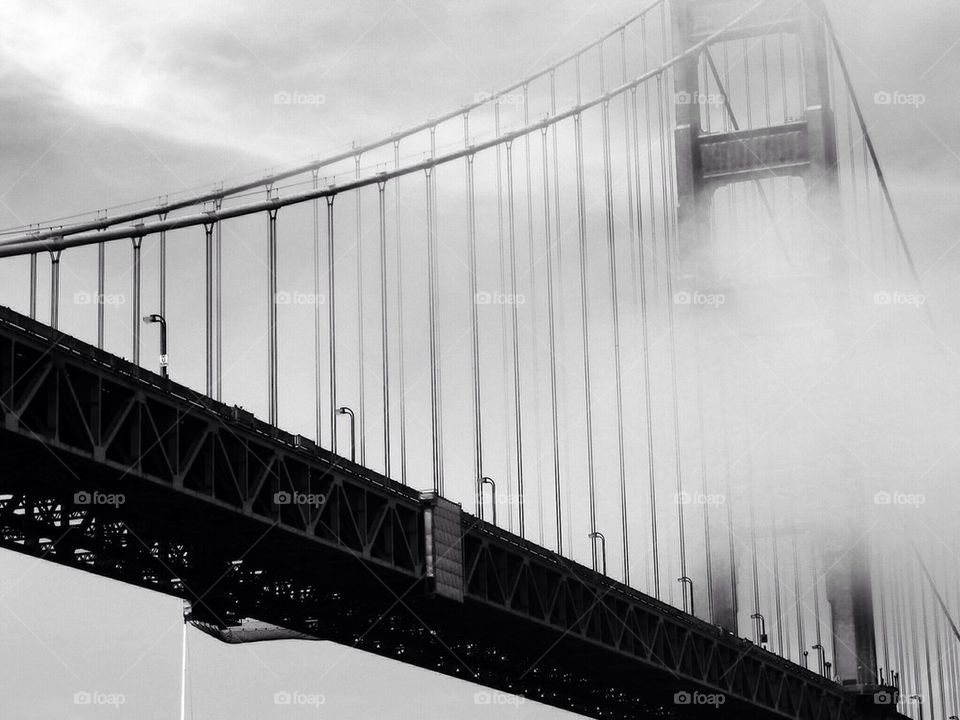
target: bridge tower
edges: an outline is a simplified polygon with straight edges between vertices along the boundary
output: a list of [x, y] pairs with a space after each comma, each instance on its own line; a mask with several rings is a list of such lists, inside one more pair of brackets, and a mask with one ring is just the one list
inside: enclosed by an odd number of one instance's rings
[[[692, 55], [676, 65], [674, 77], [676, 130], [675, 137], [677, 171], [680, 278], [708, 282], [716, 279], [716, 269], [710, 257], [710, 216], [715, 193], [724, 186], [786, 176], [801, 177], [807, 190], [806, 207], [820, 219], [821, 229], [840, 229], [836, 130], [829, 83], [828, 59], [822, 0], [769, 0], [723, 37], [725, 42], [785, 34], [797, 38], [802, 58], [799, 81], [803, 96], [803, 116], [774, 125], [727, 131], [704, 130], [701, 112], [702, 100], [710, 95], [709, 87], [702, 86], [701, 75], [705, 55]], [[755, 5], [751, 0], [672, 0], [674, 46], [678, 52], [703, 41]], [[835, 253], [829, 260], [831, 274], [842, 271], [843, 260]]]
[[[829, 84], [829, 59], [822, 0], [769, 0], [717, 43], [757, 39], [767, 36], [792, 36], [797, 41], [802, 59], [797, 71], [803, 99], [801, 117], [783, 117], [783, 123], [720, 131], [704, 127], [701, 100], [713, 91], [702, 83], [717, 67], [710, 68], [705, 53], [693, 54], [676, 65], [674, 77], [676, 129], [675, 138], [678, 227], [677, 249], [679, 281], [704, 290], [738, 291], [724, 288], [711, 249], [711, 216], [716, 192], [726, 186], [788, 176], [801, 179], [806, 191], [805, 210], [816, 219], [806, 232], [829, 252], [819, 258], [810, 278], [799, 280], [791, 291], [778, 280], [778, 291], [816, 295], [825, 309], [835, 305], [845, 277], [845, 262], [834, 239], [842, 233], [835, 119]], [[843, 685], [865, 689], [878, 684], [872, 593], [866, 550], [851, 537], [843, 538], [854, 544], [827, 578], [827, 592], [833, 616], [834, 670]], [[673, 37], [676, 55], [706, 39], [755, 5], [754, 0], [671, 0]], [[713, 622], [733, 632], [737, 632], [737, 605], [729, 575], [714, 567]], [[718, 557], [721, 564], [730, 560]]]

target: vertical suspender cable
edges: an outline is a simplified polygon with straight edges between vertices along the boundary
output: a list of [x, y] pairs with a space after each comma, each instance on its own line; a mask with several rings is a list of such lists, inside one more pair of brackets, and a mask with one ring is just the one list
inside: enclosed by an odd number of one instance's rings
[[276, 426], [278, 422], [278, 328], [277, 305], [277, 240], [276, 223], [277, 209], [270, 209], [268, 213], [268, 346], [269, 360], [268, 364], [269, 378], [268, 392], [269, 404], [269, 421], [272, 426]]
[[428, 278], [429, 341], [431, 376], [431, 416], [433, 471], [433, 488], [435, 492], [443, 494], [442, 473], [442, 460], [440, 442], [440, 422], [437, 317], [437, 264], [434, 226], [433, 167], [425, 168], [428, 239]]
[[[740, 126], [727, 92], [728, 84], [724, 83], [708, 48], [704, 52], [704, 56], [710, 69], [724, 102], [725, 116], [734, 131], [740, 131]], [[754, 185], [759, 199], [771, 223], [771, 229], [776, 236], [785, 259], [790, 263], [790, 256], [783, 238], [778, 227], [776, 215], [760, 179], [754, 179]], [[728, 58], [725, 57], [725, 65]], [[725, 67], [725, 72], [729, 71]]]
[[[673, 298], [673, 264], [674, 252], [679, 262], [679, 247], [671, 247], [671, 239], [679, 241], [676, 231], [676, 203], [674, 195], [673, 149], [672, 145], [673, 135], [667, 93], [669, 81], [665, 73], [657, 74], [660, 142], [661, 181], [664, 188], [662, 195], [664, 219], [664, 245], [666, 301], [670, 342], [671, 384], [673, 407], [673, 422], [677, 496], [683, 497], [679, 411], [677, 353]], [[680, 573], [685, 578], [688, 574], [687, 569], [683, 503], [677, 503]], [[660, 16], [661, 48], [667, 48], [667, 4], [662, 4]], [[688, 611], [688, 595], [683, 593], [683, 610]]]
[[519, 347], [518, 306], [516, 301], [517, 287], [517, 271], [516, 250], [512, 148], [512, 140], [505, 143], [506, 153], [508, 222], [510, 269], [510, 283], [512, 342], [513, 364], [514, 419], [516, 450], [517, 492], [516, 500], [518, 515], [518, 532], [521, 537], [525, 537], [525, 521], [523, 469], [522, 415], [521, 392], [521, 375]]
[[[666, 303], [670, 343], [672, 410], [677, 498], [683, 497], [683, 487], [679, 409], [678, 364], [677, 357], [676, 329], [673, 298], [673, 251], [670, 246], [671, 235], [667, 194], [667, 187], [672, 183], [668, 177], [666, 161], [666, 125], [663, 75], [657, 76], [661, 142], [661, 179], [664, 184], [664, 222], [665, 236], [664, 271], [666, 287]], [[684, 504], [678, 501], [677, 509], [680, 567], [681, 576], [687, 576], [684, 518]], [[684, 592], [683, 611], [688, 611], [688, 595]]]
[[733, 493], [730, 452], [729, 419], [727, 409], [730, 405], [727, 399], [730, 395], [727, 372], [725, 366], [721, 363], [720, 370], [721, 397], [724, 401], [722, 405], [723, 413], [721, 420], [722, 464], [723, 470], [726, 513], [727, 547], [729, 566], [730, 595], [732, 606], [732, 617], [734, 624], [734, 634], [738, 632], [739, 604], [736, 559], [736, 546], [734, 529]]
[[877, 594], [879, 601], [881, 638], [883, 649], [882, 657], [883, 665], [889, 677], [890, 669], [890, 654], [887, 621], [888, 602], [886, 598], [885, 575], [884, 566], [883, 562], [876, 562], [877, 579], [878, 590]]
[[[467, 220], [470, 286], [471, 346], [472, 356], [474, 443], [474, 483], [477, 488], [476, 499], [476, 515], [480, 518], [482, 507], [482, 498], [479, 488], [483, 476], [482, 420], [481, 411], [481, 381], [479, 351], [478, 288], [478, 261], [476, 235], [475, 192], [474, 161], [475, 157], [471, 152], [466, 158], [467, 204]], [[464, 113], [464, 138], [465, 146], [469, 146], [469, 115]]]
[[[403, 273], [401, 231], [401, 219], [400, 176], [394, 178], [395, 216], [395, 241], [397, 272], [397, 300], [398, 354], [398, 370], [400, 386], [399, 393], [401, 482], [407, 484], [406, 438], [405, 381], [405, 355], [404, 332], [403, 295]], [[396, 140], [394, 144], [394, 166], [396, 170], [400, 167], [399, 146], [400, 141]]]
[[[536, 263], [534, 248], [534, 230], [532, 184], [531, 147], [530, 132], [524, 136], [525, 144], [526, 186], [527, 207], [529, 282], [530, 294], [533, 301], [530, 306], [532, 334], [534, 343], [538, 328], [537, 297], [538, 297], [535, 271]], [[535, 462], [537, 481], [538, 539], [542, 547], [544, 538], [541, 434], [541, 417], [539, 395], [539, 354], [535, 345], [532, 354], [533, 386], [534, 442]], [[526, 83], [523, 87], [524, 115], [524, 124], [529, 126], [529, 89]]]
[[750, 71], [750, 50], [747, 38], [742, 40], [742, 56], [744, 68], [745, 105], [746, 117], [746, 129], [750, 130], [754, 128]]
[[387, 290], [387, 266], [385, 190], [385, 181], [380, 181], [378, 185], [380, 240], [380, 290], [381, 312], [381, 338], [383, 394], [383, 431], [384, 475], [389, 478], [391, 474], [390, 411], [389, 366], [389, 336]]
[[780, 73], [781, 89], [782, 123], [786, 125], [789, 115], [789, 109], [787, 91], [787, 77], [785, 55], [785, 33], [778, 33], [778, 58]]
[[[815, 549], [811, 550], [812, 558], [812, 564], [814, 580], [814, 601], [815, 631], [816, 645], [822, 646], [822, 634], [820, 610], [819, 575], [817, 558]], [[822, 675], [824, 671], [824, 650], [820, 650], [818, 654], [820, 658], [819, 663], [819, 670]]]
[[[558, 264], [558, 268], [562, 268], [562, 239], [560, 209], [561, 205], [560, 198], [558, 124], [554, 122], [551, 128], [552, 133], [553, 155], [554, 197], [554, 212], [556, 223], [556, 240]], [[556, 83], [555, 70], [550, 71], [550, 116], [556, 116]]]
[[[504, 445], [505, 465], [507, 469], [507, 485], [510, 486], [510, 463], [509, 459], [511, 445], [509, 411], [509, 387], [510, 383], [509, 362], [507, 305], [501, 302], [500, 312], [502, 367], [502, 383], [504, 398], [503, 408]], [[503, 202], [501, 144], [497, 143], [496, 148], [498, 233], [499, 273], [499, 286], [502, 291], [505, 287], [507, 271], [506, 264], [505, 238], [503, 216]], [[494, 109], [495, 127], [495, 134], [498, 138], [500, 134], [500, 108], [499, 101], [495, 101]], [[513, 532], [513, 513], [509, 512], [507, 516], [509, 532]]]
[[140, 312], [141, 296], [141, 256], [142, 236], [132, 237], [133, 267], [132, 292], [133, 297], [132, 318], [133, 341], [132, 348], [132, 358], [135, 365], [140, 365], [140, 338], [141, 316]]
[[[648, 477], [652, 546], [653, 596], [660, 599], [659, 562], [655, 464], [654, 457], [650, 351], [649, 338], [648, 307], [644, 253], [642, 242], [637, 255], [638, 266], [640, 313], [640, 325], [642, 346], [646, 436], [647, 442]], [[636, 87], [630, 89], [633, 112], [634, 154], [637, 217], [637, 224], [639, 235], [642, 241], [642, 185], [640, 176], [639, 135], [639, 118], [636, 91]], [[647, 136], [648, 144], [647, 165], [652, 175], [652, 164], [649, 151], [650, 135], [648, 110], [647, 117]], [[651, 227], [655, 227], [655, 217], [652, 217]], [[645, 86], [645, 92], [649, 109], [648, 94]]]
[[[589, 513], [590, 530], [592, 534], [597, 532], [592, 416], [590, 366], [589, 319], [589, 301], [587, 289], [587, 268], [586, 264], [587, 252], [586, 214], [582, 128], [581, 113], [573, 115], [575, 130], [579, 251], [579, 273], [581, 302], [585, 411], [588, 475]], [[576, 59], [577, 94], [578, 106], [580, 103], [580, 55]], [[598, 567], [598, 556], [595, 542], [591, 542], [592, 568], [596, 571]]]
[[[667, 192], [665, 196], [666, 206], [665, 237], [665, 248], [667, 252], [671, 250], [670, 240], [674, 237], [677, 241], [672, 248], [674, 257], [679, 264], [678, 209], [676, 182], [676, 150], [674, 146], [674, 123], [670, 112], [675, 103], [667, 102], [667, 98], [675, 96], [667, 91], [671, 89], [669, 78], [666, 73], [661, 73], [658, 77], [664, 81], [663, 92], [664, 101], [661, 106], [666, 122], [666, 127], [670, 127], [661, 145], [661, 151], [667, 150], [669, 152], [661, 152], [661, 158], [666, 164], [664, 173]], [[661, 31], [663, 47], [667, 47], [667, 15], [668, 7], [666, 3], [661, 6]], [[668, 281], [669, 296], [672, 302], [672, 276]]]
[[206, 374], [206, 396], [213, 397], [213, 257], [212, 236], [214, 223], [204, 223], [205, 235], [205, 352]]
[[771, 105], [770, 92], [769, 73], [768, 52], [767, 37], [765, 34], [761, 39], [762, 65], [762, 83], [764, 103], [764, 111], [765, 127], [771, 126]]
[[36, 319], [37, 299], [37, 288], [38, 266], [37, 254], [34, 252], [30, 254], [30, 273], [29, 280], [30, 284], [29, 291], [29, 314], [32, 319]]
[[777, 624], [778, 646], [778, 653], [783, 657], [787, 657], [784, 653], [784, 639], [782, 611], [781, 586], [777, 522], [775, 509], [774, 509], [772, 527], [772, 549], [774, 569], [775, 601], [775, 609]]
[[[615, 385], [617, 413], [618, 461], [621, 513], [622, 557], [624, 583], [629, 585], [630, 566], [629, 561], [629, 544], [626, 475], [624, 452], [624, 432], [620, 325], [619, 320], [619, 288], [618, 284], [612, 173], [609, 110], [609, 101], [604, 101], [601, 106], [602, 136], [606, 222], [614, 343]], [[600, 82], [601, 94], [606, 93], [602, 42], [599, 46]]]
[[706, 579], [707, 585], [708, 620], [713, 624], [715, 612], [713, 586], [712, 548], [710, 526], [710, 509], [707, 463], [706, 439], [703, 404], [703, 386], [702, 369], [700, 360], [702, 356], [700, 342], [702, 323], [699, 323], [695, 337], [696, 346], [695, 350], [697, 405], [701, 480], [703, 499], [703, 519]]
[[871, 196], [871, 180], [869, 170], [869, 164], [868, 149], [864, 143], [862, 146], [862, 157], [865, 191], [864, 191], [866, 202], [866, 235], [868, 242], [869, 257], [871, 261], [876, 261], [878, 256], [878, 252], [874, 245], [870, 240], [876, 237], [874, 233], [875, 218], [874, 217], [873, 199]]
[[97, 311], [97, 347], [102, 350], [105, 342], [105, 304], [103, 301], [105, 290], [105, 243], [101, 242], [98, 245], [98, 280]]
[[948, 717], [944, 686], [944, 679], [943, 666], [944, 662], [941, 638], [942, 619], [940, 614], [934, 612], [933, 617], [935, 645], [935, 656], [937, 659], [936, 665], [937, 671], [939, 696], [941, 707], [941, 717], [945, 718]]
[[[633, 157], [631, 150], [631, 130], [630, 99], [626, 93], [622, 93], [624, 117], [625, 146], [625, 155], [628, 207], [628, 227], [630, 240], [632, 292], [633, 306], [635, 311], [638, 304], [638, 280], [637, 276], [638, 256], [638, 244], [639, 230], [637, 226], [637, 217], [640, 207], [634, 208], [635, 199], [639, 201], [639, 194], [635, 197], [633, 188], [634, 180], [631, 165]], [[622, 28], [620, 32], [621, 81], [625, 84], [628, 80], [626, 38], [625, 33], [627, 28]], [[631, 87], [631, 96], [635, 100], [635, 87]]]
[[899, 217], [895, 207], [871, 137], [858, 100], [854, 91], [845, 61], [842, 54], [839, 42], [830, 20], [829, 15], [825, 15], [825, 24], [835, 50], [836, 57], [840, 67], [848, 93], [857, 115], [866, 148], [869, 153], [881, 190], [883, 197], [891, 216], [901, 248], [913, 278], [919, 290], [921, 284]]
[[918, 564], [934, 595], [940, 606], [943, 613], [949, 620], [955, 636], [960, 642], [960, 632], [950, 615], [948, 606], [934, 583], [933, 577], [930, 573], [926, 565], [915, 544], [911, 543], [911, 545], [917, 558]]
[[[563, 238], [561, 220], [561, 205], [559, 160], [558, 123], [554, 122], [552, 129], [554, 194], [555, 238], [557, 265], [557, 276], [561, 285], [563, 282]], [[566, 372], [562, 371], [557, 378], [559, 395], [557, 415], [564, 417], [567, 406], [566, 383]], [[561, 339], [566, 338], [564, 318], [564, 304], [561, 299], [556, 308], [556, 330]], [[556, 83], [555, 70], [550, 72], [550, 116], [556, 116]], [[561, 427], [564, 451], [565, 464], [568, 468], [571, 445], [568, 441], [568, 425], [564, 421]], [[562, 536], [558, 529], [558, 547], [562, 549]], [[564, 489], [569, 506], [570, 485]], [[565, 520], [569, 526], [571, 521], [570, 516], [566, 515]], [[558, 497], [558, 508], [562, 500]]]
[[[758, 561], [757, 536], [755, 505], [753, 482], [753, 463], [748, 450], [747, 463], [747, 486], [750, 529], [750, 539], [752, 570], [754, 613], [759, 615], [761, 612]], [[748, 430], [747, 435], [748, 446], [752, 441], [751, 435]]]
[[[955, 695], [954, 707], [960, 707], [960, 643], [951, 643], [950, 644], [952, 648], [951, 653], [953, 664], [954, 685]], [[953, 597], [947, 600], [951, 603], [955, 614], [960, 608], [960, 583], [953, 583]]]
[[[707, 134], [711, 134], [712, 130], [712, 111], [710, 105], [705, 98], [709, 98], [710, 88], [710, 80], [708, 74], [706, 65], [702, 60], [702, 55], [698, 60], [699, 81], [701, 90], [701, 94], [693, 97], [691, 100], [697, 108], [697, 112], [702, 122], [702, 130]], [[703, 93], [707, 93], [705, 97]]]
[[[949, 654], [951, 664], [952, 688], [952, 700], [954, 708], [960, 708], [960, 644], [947, 640], [950, 647]], [[951, 569], [948, 561], [950, 556], [944, 553], [945, 561], [942, 566], [944, 569], [944, 576]], [[953, 603], [954, 610], [957, 610], [957, 598], [948, 596], [947, 601]], [[953, 583], [954, 591], [957, 595], [958, 583]]]
[[801, 600], [800, 579], [800, 568], [797, 535], [795, 531], [791, 538], [793, 567], [794, 575], [794, 599], [796, 612], [798, 650], [798, 662], [803, 664], [805, 656], [806, 646], [803, 617], [803, 604]]
[[[659, 251], [656, 215], [656, 187], [653, 163], [653, 151], [650, 92], [650, 83], [644, 83], [644, 108], [648, 178], [649, 199], [651, 208], [650, 219], [653, 265], [653, 278], [656, 289], [660, 290]], [[644, 50], [642, 74], [646, 74], [648, 70], [648, 59], [646, 50], [647, 42], [646, 16], [641, 18], [642, 45]], [[656, 583], [657, 593], [659, 599], [659, 584]], [[652, 453], [652, 444], [648, 449]], [[639, 176], [638, 178], [638, 194], [639, 190]]]
[[[357, 280], [358, 346], [358, 388], [357, 431], [359, 435], [359, 459], [361, 465], [365, 465], [365, 373], [364, 350], [365, 346], [364, 325], [364, 285], [363, 280], [361, 210], [361, 191], [358, 187], [356, 191], [355, 216]], [[360, 163], [361, 157], [359, 153], [354, 156], [355, 166], [355, 176], [358, 180], [360, 176]]]
[[[884, 582], [888, 588], [888, 595], [891, 599], [891, 609], [895, 640], [894, 644], [897, 662], [896, 667], [897, 673], [901, 675], [906, 665], [904, 650], [904, 633], [902, 613], [903, 609], [896, 581], [897, 573], [897, 566], [890, 567], [890, 572], [884, 577]], [[890, 558], [883, 558], [880, 564], [885, 565]]]
[[327, 199], [327, 258], [328, 322], [329, 380], [329, 416], [331, 439], [331, 451], [336, 455], [337, 449], [336, 416], [337, 411], [336, 374], [336, 320], [335, 297], [335, 258], [334, 235], [334, 219], [333, 208], [335, 195], [329, 195]]
[[[313, 241], [313, 278], [314, 334], [315, 395], [316, 431], [315, 437], [317, 445], [320, 446], [322, 441], [322, 415], [321, 386], [322, 382], [321, 355], [321, 320], [320, 283], [321, 261], [319, 234], [319, 214], [320, 202], [319, 198], [315, 198], [312, 203]], [[312, 172], [312, 187], [315, 192], [319, 186], [319, 170], [315, 168]]]
[[927, 687], [928, 692], [927, 697], [930, 704], [932, 707], [934, 697], [933, 686], [933, 676], [931, 664], [929, 630], [929, 626], [927, 610], [927, 596], [925, 584], [919, 581], [920, 594], [921, 616], [921, 634], [923, 639]]
[[[444, 489], [443, 436], [442, 364], [442, 354], [440, 350], [440, 297], [439, 252], [437, 245], [438, 220], [436, 168], [429, 177], [430, 190], [432, 199], [432, 208], [429, 220], [431, 224], [431, 235], [434, 246], [434, 262], [432, 268], [435, 289], [434, 302], [434, 312], [437, 336], [436, 345], [436, 373], [437, 437], [437, 461], [439, 484], [439, 491], [442, 495]], [[431, 159], [436, 158], [436, 125], [430, 128], [430, 147]]]
[[847, 102], [847, 122], [848, 152], [850, 160], [851, 188], [853, 203], [853, 213], [852, 211], [854, 236], [857, 243], [858, 253], [862, 253], [861, 243], [859, 213], [859, 198], [857, 182], [856, 154], [854, 151], [854, 139], [852, 109], [852, 102], [848, 95]]
[[904, 567], [908, 577], [904, 579], [902, 590], [904, 595], [907, 615], [909, 620], [910, 654], [912, 662], [913, 678], [913, 690], [914, 694], [919, 694], [921, 688], [919, 654], [918, 645], [918, 630], [916, 624], [917, 614], [915, 604], [914, 597], [911, 591], [915, 586], [910, 580], [909, 576], [910, 570], [910, 565]]
[[[902, 689], [902, 678], [909, 675], [908, 664], [909, 647], [905, 638], [906, 632], [906, 623], [905, 616], [906, 610], [903, 597], [900, 591], [900, 572], [899, 559], [893, 553], [888, 559], [891, 565], [891, 574], [887, 577], [896, 610], [896, 629], [898, 662], [897, 671], [898, 687]], [[901, 692], [901, 702], [904, 700]]]
[[[576, 141], [576, 162], [578, 203], [579, 256], [579, 267], [582, 325], [582, 338], [584, 373], [584, 386], [588, 479], [590, 533], [597, 533], [597, 528], [594, 465], [592, 412], [591, 397], [589, 324], [589, 301], [587, 287], [587, 270], [586, 266], [587, 246], [586, 230], [583, 155], [581, 117], [578, 112], [574, 117]], [[592, 567], [597, 571], [598, 563], [596, 543], [591, 543]]]
[[[166, 231], [162, 230], [159, 235], [159, 276], [158, 280], [159, 290], [159, 314], [166, 319], [166, 272], [167, 260], [166, 256], [167, 252]], [[161, 222], [166, 219], [167, 215], [165, 212], [158, 215]]]
[[551, 420], [552, 440], [552, 454], [554, 477], [554, 489], [557, 553], [563, 555], [561, 474], [560, 463], [557, 385], [557, 378], [554, 274], [553, 261], [553, 245], [551, 237], [550, 192], [548, 161], [547, 127], [541, 129], [542, 164], [544, 197], [545, 260], [546, 264], [547, 288], [548, 325], [550, 356]]
[[[215, 308], [216, 332], [216, 369], [215, 398], [219, 401], [222, 397], [223, 340], [222, 313], [222, 277], [222, 221], [217, 221], [215, 228], [215, 285], [216, 289]], [[215, 202], [215, 207], [218, 213], [222, 205], [222, 198], [217, 198]]]
[[60, 270], [60, 265], [61, 249], [50, 251], [51, 259], [51, 289], [50, 312], [50, 325], [54, 330], [58, 329], [59, 310]]

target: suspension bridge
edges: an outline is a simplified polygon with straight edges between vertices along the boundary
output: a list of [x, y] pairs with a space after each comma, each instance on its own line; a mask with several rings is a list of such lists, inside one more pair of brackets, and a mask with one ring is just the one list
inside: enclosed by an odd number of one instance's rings
[[[878, 304], [923, 304], [919, 279], [838, 39], [821, 2], [660, 0], [575, 52], [512, 85], [400, 132], [254, 178], [82, 216], [8, 229], [0, 235], [5, 278], [0, 316], [0, 448], [0, 547], [183, 598], [189, 623], [228, 643], [299, 636], [326, 639], [592, 717], [944, 718], [960, 711], [960, 591], [948, 549], [893, 550], [878, 541], [889, 529], [884, 507], [911, 502], [908, 493], [880, 492], [860, 479], [823, 425], [777, 424], [773, 400], [781, 386], [760, 381], [753, 369], [762, 365], [806, 387], [857, 345], [857, 329]], [[804, 489], [804, 472], [836, 478], [830, 502]]]

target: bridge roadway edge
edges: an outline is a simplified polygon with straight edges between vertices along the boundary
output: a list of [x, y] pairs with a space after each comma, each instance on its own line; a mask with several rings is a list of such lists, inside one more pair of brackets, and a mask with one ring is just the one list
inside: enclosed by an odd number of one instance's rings
[[[445, 596], [426, 575], [424, 516], [436, 501], [300, 439], [12, 311], [0, 307], [0, 398], [4, 415], [0, 439], [0, 546], [190, 600], [198, 617], [223, 625], [251, 617], [597, 718], [684, 717], [783, 717], [843, 720], [864, 715], [836, 684], [635, 591], [462, 512], [463, 602]], [[728, 701], [717, 710], [674, 705], [674, 692], [723, 693]], [[271, 498], [281, 492], [325, 495], [322, 506], [276, 505]], [[124, 494], [123, 504], [76, 502], [83, 493]]]

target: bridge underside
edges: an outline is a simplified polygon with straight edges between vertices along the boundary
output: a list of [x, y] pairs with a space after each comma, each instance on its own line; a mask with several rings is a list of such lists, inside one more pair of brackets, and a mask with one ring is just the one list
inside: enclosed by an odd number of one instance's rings
[[[0, 396], [4, 419], [0, 435], [0, 546], [190, 600], [196, 619], [222, 627], [253, 618], [591, 716], [601, 718], [692, 717], [850, 718], [864, 715], [837, 685], [455, 509], [460, 537], [438, 543], [431, 528], [440, 503], [287, 434], [11, 312], [0, 309]], [[721, 707], [675, 704], [675, 693], [723, 693]], [[319, 504], [276, 503], [276, 494], [325, 497]], [[452, 558], [459, 576], [442, 577]]]

